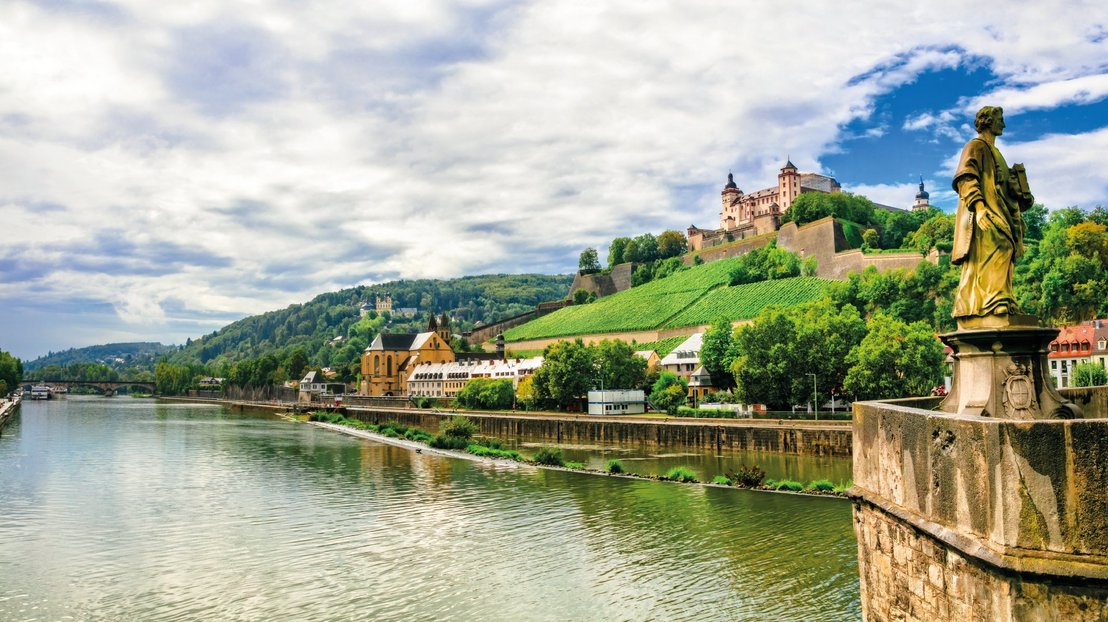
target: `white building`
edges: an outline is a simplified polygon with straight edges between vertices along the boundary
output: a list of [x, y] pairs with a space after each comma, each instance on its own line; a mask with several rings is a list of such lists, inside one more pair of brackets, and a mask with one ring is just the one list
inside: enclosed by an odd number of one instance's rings
[[703, 333], [697, 333], [692, 335], [663, 358], [660, 363], [664, 370], [671, 371], [686, 378], [692, 375], [700, 365], [699, 353], [702, 346]]
[[1057, 388], [1066, 388], [1074, 386], [1073, 375], [1075, 366], [1084, 363], [1095, 363], [1108, 370], [1108, 320], [1098, 320], [1085, 322], [1079, 325], [1062, 327], [1061, 331], [1056, 339], [1050, 343], [1048, 355], [1050, 373]]
[[521, 380], [534, 373], [543, 362], [543, 356], [525, 359], [487, 360], [460, 361], [437, 363], [426, 363], [415, 366], [408, 378], [408, 392], [410, 396], [454, 398], [470, 379], [478, 378], [506, 379], [511, 381], [515, 389]]
[[588, 415], [613, 415], [640, 414], [645, 412], [645, 394], [643, 390], [594, 390], [588, 392]]

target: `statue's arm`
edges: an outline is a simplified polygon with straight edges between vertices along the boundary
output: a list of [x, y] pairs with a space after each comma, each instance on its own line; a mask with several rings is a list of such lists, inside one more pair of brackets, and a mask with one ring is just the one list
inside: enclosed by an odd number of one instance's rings
[[981, 183], [979, 178], [971, 175], [964, 175], [957, 180], [957, 191], [965, 207], [972, 212], [977, 212], [978, 204], [984, 202], [984, 196], [981, 187]]

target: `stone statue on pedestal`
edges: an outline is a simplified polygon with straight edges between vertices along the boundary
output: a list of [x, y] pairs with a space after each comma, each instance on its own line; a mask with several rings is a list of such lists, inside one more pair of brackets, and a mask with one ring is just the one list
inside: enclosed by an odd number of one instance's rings
[[1054, 388], [1046, 368], [1048, 344], [1059, 334], [1057, 329], [1039, 327], [1037, 317], [1020, 314], [1013, 292], [1014, 262], [1023, 252], [1024, 225], [1021, 213], [1034, 203], [1022, 163], [1009, 168], [994, 141], [1006, 128], [1001, 107], [984, 106], [976, 115], [975, 126], [980, 134], [965, 145], [952, 184], [959, 196], [951, 261], [963, 268], [952, 311], [959, 330], [940, 337], [952, 349], [955, 362], [953, 387], [939, 408], [945, 411], [971, 415], [1025, 420], [1048, 418], [1071, 418], [1080, 416], [1080, 408], [1066, 401]]
[[1033, 205], [1034, 199], [1029, 190], [1023, 164], [1017, 164], [1010, 169], [994, 142], [1001, 135], [1005, 126], [1002, 108], [985, 106], [976, 114], [975, 125], [980, 134], [965, 145], [952, 183], [959, 196], [951, 261], [962, 266], [961, 280], [955, 297], [953, 314], [961, 328], [997, 327], [1009, 324], [1002, 318], [1019, 313], [1013, 293], [1013, 273], [1015, 259], [1022, 255], [1024, 226], [1021, 213]]

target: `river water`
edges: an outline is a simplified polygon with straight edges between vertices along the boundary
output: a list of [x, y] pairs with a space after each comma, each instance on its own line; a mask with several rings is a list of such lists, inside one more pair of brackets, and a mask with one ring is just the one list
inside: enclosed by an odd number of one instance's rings
[[234, 414], [220, 406], [157, 403], [151, 400], [71, 396], [67, 399], [24, 403], [21, 414], [0, 436], [0, 620], [858, 620], [860, 616], [855, 539], [846, 501], [621, 479], [443, 458], [371, 442], [266, 415]]

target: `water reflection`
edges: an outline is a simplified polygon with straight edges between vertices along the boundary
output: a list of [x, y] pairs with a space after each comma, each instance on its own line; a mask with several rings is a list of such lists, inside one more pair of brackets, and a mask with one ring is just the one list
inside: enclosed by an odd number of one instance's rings
[[859, 619], [854, 539], [847, 502], [626, 480], [438, 458], [262, 416], [235, 414], [218, 407], [157, 404], [137, 399], [74, 398], [28, 405], [0, 441], [0, 619], [285, 620], [375, 619], [380, 620], [700, 620], [723, 619], [841, 620]]

